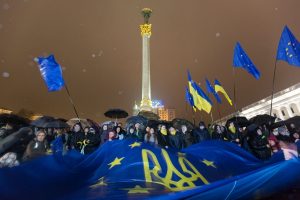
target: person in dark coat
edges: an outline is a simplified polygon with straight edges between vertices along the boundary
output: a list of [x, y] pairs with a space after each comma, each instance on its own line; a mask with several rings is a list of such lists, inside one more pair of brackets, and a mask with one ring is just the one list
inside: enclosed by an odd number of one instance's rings
[[269, 159], [271, 156], [271, 150], [268, 143], [268, 139], [267, 136], [263, 135], [263, 133], [262, 131], [257, 125], [253, 124], [247, 127], [247, 133], [249, 137], [248, 143], [249, 141], [249, 146], [252, 152], [256, 157], [260, 159], [265, 160]]
[[168, 137], [168, 132], [166, 126], [167, 125], [161, 125], [161, 127], [159, 131], [157, 136], [158, 144], [160, 147], [164, 148], [168, 148], [169, 144]]
[[84, 135], [84, 139], [87, 140], [87, 144], [84, 148], [84, 154], [89, 154], [93, 152], [99, 147], [101, 142], [100, 135], [96, 133], [95, 129], [91, 127], [89, 128], [85, 128]]
[[194, 141], [195, 143], [199, 143], [199, 142], [211, 139], [211, 137], [206, 127], [205, 128], [205, 123], [201, 121], [199, 124], [199, 128], [194, 129], [193, 131]]
[[136, 134], [135, 133], [135, 127], [134, 126], [130, 126], [128, 129], [128, 133], [126, 135], [126, 139], [133, 139], [138, 140], [138, 138]]
[[239, 145], [240, 147], [242, 142], [241, 140], [242, 138], [242, 134], [239, 130], [239, 127], [234, 124], [236, 123], [232, 122], [231, 122], [227, 128], [227, 137], [228, 141], [232, 142]]
[[186, 125], [182, 125], [181, 127], [181, 131], [180, 131], [182, 143], [182, 148], [186, 148], [194, 143], [191, 131], [188, 130]]
[[117, 126], [114, 128], [114, 130], [116, 134], [116, 139], [121, 140], [123, 140], [125, 138], [126, 132], [121, 128], [123, 127]]
[[223, 133], [220, 125], [215, 125], [212, 133], [212, 139], [215, 140], [219, 140], [223, 141], [225, 136], [224, 137], [224, 133]]
[[82, 148], [82, 146], [80, 142], [81, 142], [83, 137], [84, 137], [84, 134], [82, 129], [81, 124], [77, 123], [73, 126], [72, 131], [71, 143], [72, 149], [74, 149], [80, 152]]
[[47, 141], [46, 138], [46, 134], [43, 130], [39, 130], [36, 134], [36, 137], [29, 143], [23, 156], [23, 159], [24, 161], [29, 160], [40, 157], [46, 155], [48, 150], [49, 150], [49, 146]]
[[144, 139], [144, 134], [145, 136], [143, 129], [142, 131], [140, 123], [137, 123], [133, 126], [135, 126], [135, 134], [137, 137], [139, 141], [143, 141]]
[[101, 139], [101, 145], [105, 143], [108, 139], [108, 134], [109, 132], [108, 127], [106, 124], [102, 126], [102, 128], [100, 132], [101, 136], [100, 135]]
[[177, 131], [174, 127], [170, 127], [169, 129], [169, 133], [170, 133], [168, 138], [169, 140], [169, 145], [172, 149], [173, 148], [177, 150], [180, 150], [182, 147], [182, 140], [179, 133]]

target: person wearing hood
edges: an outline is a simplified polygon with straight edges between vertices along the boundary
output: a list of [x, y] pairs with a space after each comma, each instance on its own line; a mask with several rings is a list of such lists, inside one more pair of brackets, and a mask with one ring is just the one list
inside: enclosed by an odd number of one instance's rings
[[34, 159], [46, 155], [48, 150], [49, 150], [49, 146], [47, 141], [46, 138], [46, 133], [42, 130], [40, 130], [36, 132], [36, 137], [29, 143], [23, 156], [23, 159], [24, 161]]
[[79, 151], [81, 150], [81, 146], [79, 145], [78, 141], [80, 141], [83, 136], [83, 132], [82, 127], [80, 123], [76, 123], [73, 127], [72, 129], [71, 144], [71, 148], [73, 149], [77, 149], [75, 150]]
[[240, 132], [238, 127], [236, 126], [234, 122], [230, 122], [228, 127], [227, 128], [228, 132], [227, 130], [227, 137], [228, 141], [232, 142], [239, 145], [240, 147], [241, 145], [241, 140], [242, 136], [241, 132]]
[[135, 134], [135, 127], [134, 126], [130, 126], [128, 129], [128, 131], [126, 135], [126, 139], [133, 139], [137, 140], [138, 138]]
[[168, 136], [168, 132], [166, 126], [167, 125], [161, 125], [160, 130], [158, 133], [157, 138], [158, 142], [159, 143], [157, 144], [163, 148], [168, 148], [169, 144]]
[[249, 141], [249, 146], [255, 156], [260, 159], [265, 160], [269, 159], [271, 156], [271, 149], [270, 149], [267, 136], [263, 135], [263, 133], [262, 131], [257, 125], [253, 124], [247, 127], [247, 133], [249, 137], [248, 143]]
[[93, 152], [99, 147], [101, 142], [100, 135], [97, 134], [94, 128], [90, 127], [86, 127], [84, 130], [84, 134], [81, 141], [82, 143], [82, 148], [81, 150], [82, 154], [89, 154]]
[[201, 121], [199, 124], [199, 128], [194, 129], [193, 131], [194, 141], [195, 143], [199, 143], [199, 142], [211, 139], [211, 137], [206, 127], [205, 128], [205, 123]]
[[170, 133], [168, 138], [169, 140], [169, 145], [172, 149], [173, 148], [177, 150], [180, 150], [182, 147], [182, 140], [179, 133], [177, 131], [174, 127], [170, 127], [169, 129], [169, 133]]
[[186, 125], [181, 125], [180, 135], [181, 135], [182, 144], [182, 148], [186, 148], [194, 143], [191, 131], [188, 130]]

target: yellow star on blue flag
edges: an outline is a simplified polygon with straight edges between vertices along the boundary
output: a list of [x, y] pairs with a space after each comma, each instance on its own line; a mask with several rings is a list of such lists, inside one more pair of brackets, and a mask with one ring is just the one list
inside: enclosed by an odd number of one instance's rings
[[141, 145], [141, 143], [139, 142], [135, 142], [129, 145], [131, 148], [131, 149], [135, 147], [140, 147]]
[[107, 185], [104, 181], [104, 177], [100, 177], [102, 178], [98, 179], [98, 182], [93, 185], [90, 186], [90, 188], [94, 188], [93, 189], [98, 187], [101, 186], [107, 186]]
[[155, 190], [152, 188], [142, 188], [141, 186], [137, 185], [133, 188], [125, 188], [122, 190], [128, 190], [128, 194], [139, 194], [137, 193], [144, 194], [149, 194], [149, 190]]
[[213, 161], [209, 161], [205, 159], [201, 162], [203, 163], [207, 166], [209, 167], [210, 166], [216, 168], [217, 168], [214, 164], [214, 162]]
[[113, 162], [112, 162], [107, 165], [110, 165], [110, 168], [108, 169], [110, 169], [118, 165], [121, 165], [121, 162], [125, 157], [120, 158], [116, 157]]

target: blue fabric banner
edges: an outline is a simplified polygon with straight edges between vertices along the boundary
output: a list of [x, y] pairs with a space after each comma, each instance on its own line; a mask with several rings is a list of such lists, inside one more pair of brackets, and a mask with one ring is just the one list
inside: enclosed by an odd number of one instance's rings
[[107, 142], [93, 153], [85, 156], [72, 151], [65, 155], [56, 154], [28, 162], [20, 166], [13, 168], [0, 169], [0, 199], [86, 199], [90, 200], [103, 199], [223, 199], [246, 199], [267, 196], [293, 184], [300, 179], [300, 163], [298, 159], [287, 161], [280, 159], [274, 159], [268, 162], [262, 162], [236, 145], [228, 142], [210, 141], [194, 145], [179, 152], [171, 149], [168, 150], [131, 140]]

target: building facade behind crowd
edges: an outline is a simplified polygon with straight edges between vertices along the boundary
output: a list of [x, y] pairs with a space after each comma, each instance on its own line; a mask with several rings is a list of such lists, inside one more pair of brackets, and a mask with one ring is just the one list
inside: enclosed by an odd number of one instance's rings
[[[63, 145], [61, 151], [65, 153], [70, 150], [75, 150], [83, 154], [89, 154], [93, 152], [102, 145], [107, 142], [111, 142], [115, 140], [122, 140], [131, 139], [168, 149], [173, 149], [180, 150], [194, 144], [209, 140], [216, 140], [233, 143], [248, 151], [261, 160], [267, 160], [275, 153], [282, 150], [285, 158], [288, 159], [294, 157], [298, 157], [300, 144], [299, 137], [300, 129], [297, 129], [294, 124], [290, 124], [289, 131], [285, 125], [270, 131], [266, 125], [260, 126], [253, 124], [245, 128], [237, 126], [234, 121], [225, 126], [215, 125], [207, 127], [204, 122], [200, 122], [195, 128], [190, 129], [184, 124], [176, 129], [172, 125], [163, 123], [155, 125], [151, 125], [145, 126], [139, 123], [133, 124], [129, 126], [125, 130], [122, 124], [117, 124], [113, 126], [108, 124], [103, 125], [100, 130], [96, 131], [94, 127], [82, 127], [79, 122], [69, 129], [43, 129], [35, 130], [34, 138], [28, 141], [26, 145], [18, 145], [9, 149], [9, 152], [2, 153], [0, 160], [0, 167], [17, 165], [21, 162], [31, 160], [46, 155], [51, 154], [51, 146], [56, 139], [60, 137], [60, 141]], [[12, 133], [12, 128], [8, 123], [0, 129], [0, 140]]]

